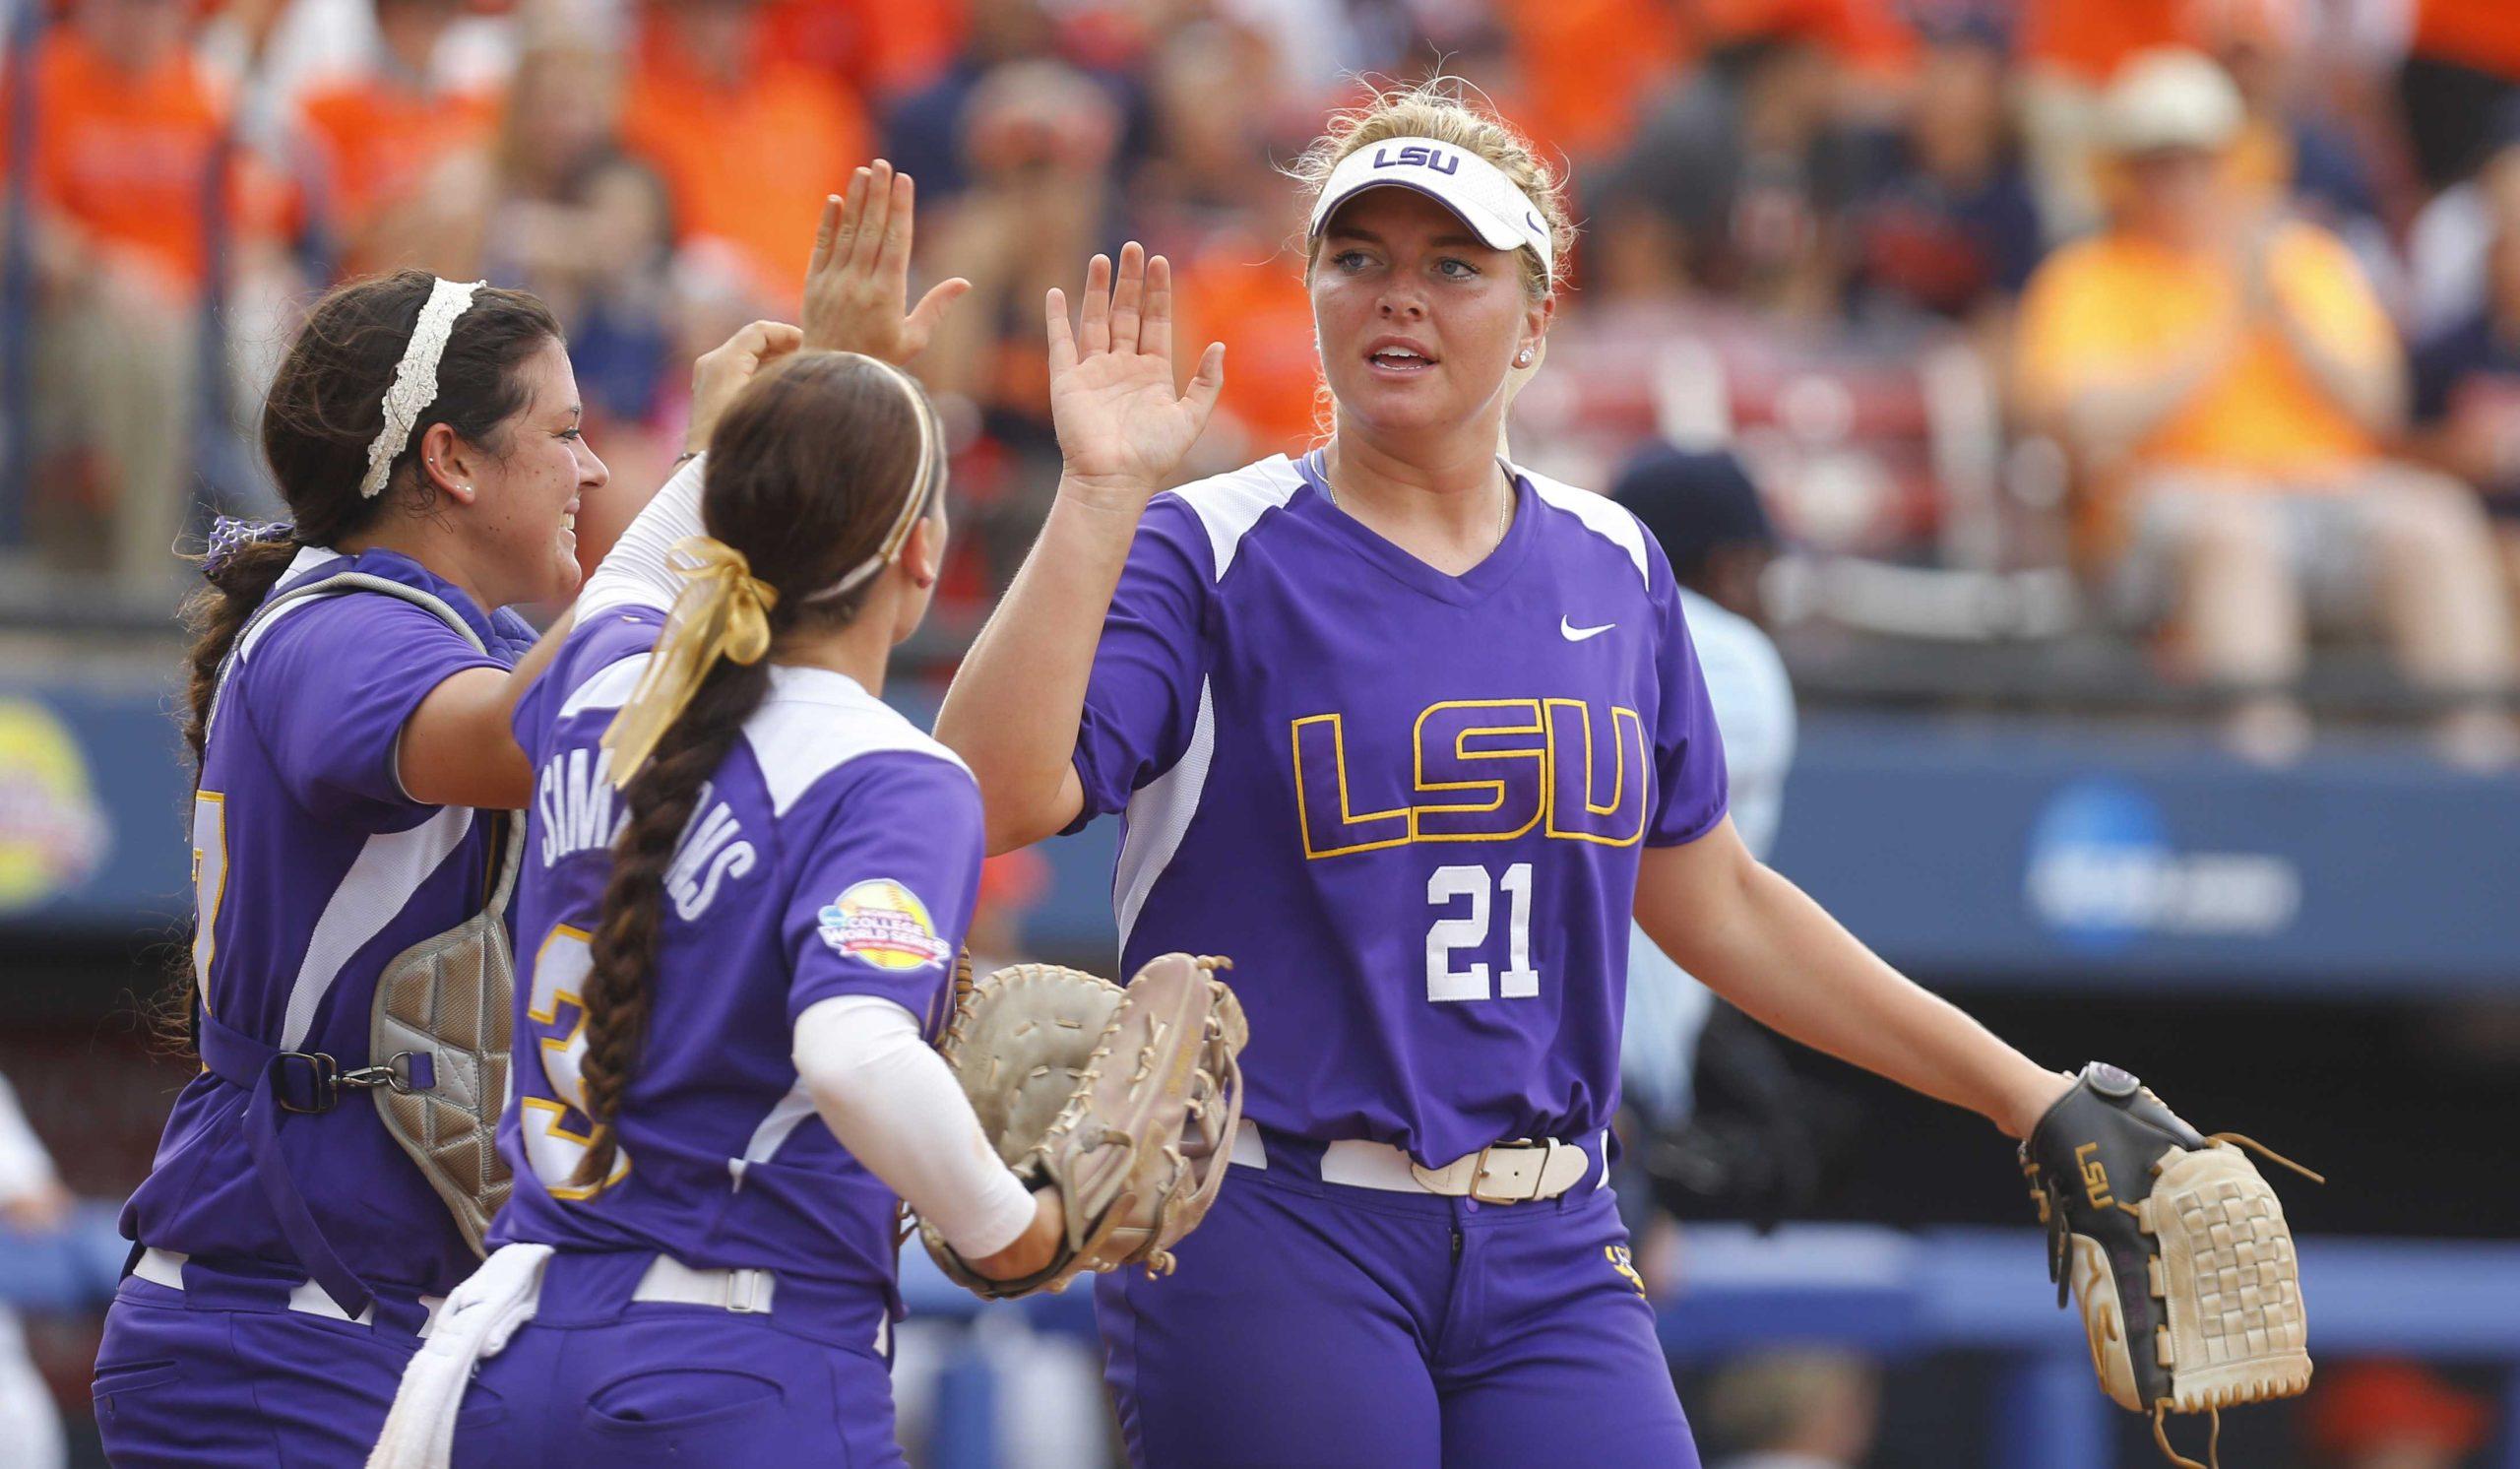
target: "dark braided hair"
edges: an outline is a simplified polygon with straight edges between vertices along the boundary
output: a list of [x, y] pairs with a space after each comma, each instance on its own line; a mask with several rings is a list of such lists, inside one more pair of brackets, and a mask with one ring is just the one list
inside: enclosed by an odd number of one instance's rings
[[[404, 450], [391, 467], [387, 488], [372, 499], [359, 494], [369, 447], [384, 422], [384, 400], [436, 278], [414, 270], [342, 286], [317, 301], [282, 363], [267, 394], [260, 426], [263, 452], [294, 522], [287, 539], [245, 542], [204, 566], [208, 584], [185, 601], [181, 616], [193, 636], [186, 659], [188, 686], [180, 724], [199, 780], [220, 667], [246, 623], [304, 545], [332, 545], [374, 525], [391, 501], [408, 513], [427, 514], [435, 501], [417, 471], [421, 441], [429, 424], [441, 422], [491, 454], [504, 454], [515, 417], [531, 405], [523, 367], [547, 343], [562, 340], [559, 323], [537, 297], [516, 290], [480, 288], [454, 326], [438, 366], [438, 397], [419, 414]], [[182, 1054], [193, 1050], [195, 980], [187, 953], [161, 992], [143, 1007], [162, 1047]]]
[[793, 634], [826, 631], [854, 619], [880, 575], [843, 595], [810, 601], [878, 551], [912, 494], [933, 514], [943, 487], [941, 449], [924, 457], [931, 471], [920, 484], [923, 438], [932, 444], [938, 432], [932, 409], [906, 374], [851, 352], [803, 353], [767, 370], [731, 404], [712, 435], [702, 514], [713, 537], [744, 554], [755, 576], [779, 593], [771, 613], [772, 655], [748, 666], [721, 658], [621, 794], [629, 812], [612, 845], [612, 866], [590, 943], [592, 964], [584, 996], [586, 1048], [581, 1063], [582, 1101], [594, 1131], [572, 1182], [590, 1187], [609, 1180], [619, 1152], [614, 1122], [645, 1038], [662, 920], [662, 880], [702, 796], [767, 690], [779, 644]]

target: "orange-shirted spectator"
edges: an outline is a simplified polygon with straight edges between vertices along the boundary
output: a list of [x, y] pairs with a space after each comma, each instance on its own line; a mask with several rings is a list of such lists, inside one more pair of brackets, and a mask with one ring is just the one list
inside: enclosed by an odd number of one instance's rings
[[1234, 368], [1218, 408], [1225, 425], [1241, 433], [1244, 458], [1304, 451], [1318, 434], [1317, 406], [1320, 374], [1310, 298], [1302, 278], [1303, 257], [1258, 229], [1213, 235], [1193, 258], [1175, 264], [1183, 300], [1177, 341], [1200, 344], [1226, 342]]
[[2520, 89], [2520, 8], [2505, 0], [2407, 0], [2413, 11], [2408, 58], [2400, 74], [2398, 90], [2407, 135], [2426, 184], [2441, 188], [2461, 177], [2477, 162], [2477, 150], [2495, 106]]
[[2093, 224], [2100, 215], [2100, 203], [2094, 185], [2091, 145], [2100, 91], [2129, 58], [2150, 49], [2193, 43], [2189, 0], [2024, 0], [2019, 36], [2022, 62], [2018, 82], [2023, 132], [2049, 238], [2064, 239]]
[[2109, 166], [2110, 225], [2099, 235], [2059, 250], [2033, 276], [2020, 311], [2017, 396], [2026, 415], [2069, 448], [2085, 490], [2095, 546], [2118, 556], [2119, 591], [2167, 615], [2194, 674], [2236, 698], [2232, 733], [2241, 749], [2277, 757], [2298, 748], [2307, 730], [2289, 692], [2302, 666], [2306, 607], [2377, 615], [2409, 679], [2448, 702], [2442, 732], [2452, 754], [2481, 761], [2511, 756], [2512, 729], [2491, 707], [2513, 672], [2511, 636], [2484, 519], [2463, 486], [2379, 457], [2403, 416], [2404, 365], [2392, 328], [2349, 249], [2325, 230], [2265, 209], [2262, 197], [2228, 187], [2224, 170], [2243, 119], [2237, 91], [2217, 64], [2195, 52], [2163, 49], [2132, 60], [2103, 98], [2100, 137]]
[[[230, 292], [247, 274], [269, 270], [284, 200], [275, 180], [221, 143], [229, 104], [189, 51], [190, 11], [180, 0], [79, 0], [68, 19], [45, 33], [31, 64], [34, 125], [27, 186], [34, 214], [34, 264], [40, 301], [35, 334], [34, 439], [39, 465], [31, 516], [38, 539], [61, 564], [105, 562], [129, 585], [158, 585], [178, 569], [171, 547], [189, 513], [191, 430], [200, 402], [195, 359], [200, 305], [215, 247], [223, 251]], [[222, 167], [222, 233], [210, 233], [213, 167]]]
[[1495, 0], [1495, 19], [1505, 32], [1520, 85], [1520, 123], [1532, 134], [1571, 158], [1584, 159], [1607, 154], [1622, 144], [1650, 96], [1683, 73], [1693, 53], [1677, 8], [1658, 0]]
[[502, 102], [491, 93], [444, 88], [432, 78], [432, 57], [448, 27], [464, 13], [463, 0], [376, 0], [375, 13], [384, 52], [370, 71], [310, 90], [300, 103], [321, 168], [316, 190], [328, 223], [339, 238], [342, 275], [367, 274], [416, 265], [445, 272], [459, 269], [428, 201], [433, 172], [452, 156], [486, 149], [495, 132]]
[[875, 100], [904, 95], [931, 82], [955, 60], [971, 23], [964, 0], [773, 0], [765, 17], [775, 50], [784, 56], [846, 79], [862, 96]]
[[624, 136], [631, 150], [657, 168], [673, 197], [678, 234], [685, 243], [707, 239], [727, 248], [765, 305], [788, 311], [798, 280], [797, 241], [811, 238], [826, 195], [845, 190], [852, 168], [870, 160], [872, 135], [860, 102], [836, 79], [777, 54], [769, 41], [758, 0], [655, 0], [643, 10], [645, 28], [624, 112]]

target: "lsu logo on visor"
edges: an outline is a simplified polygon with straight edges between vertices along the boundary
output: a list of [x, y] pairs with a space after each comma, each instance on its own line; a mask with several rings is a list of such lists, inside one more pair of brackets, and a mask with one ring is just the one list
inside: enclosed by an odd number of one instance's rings
[[856, 882], [819, 912], [819, 931], [824, 941], [837, 953], [890, 971], [907, 971], [943, 963], [952, 957], [954, 949], [940, 938], [925, 905], [901, 882], [887, 878]]

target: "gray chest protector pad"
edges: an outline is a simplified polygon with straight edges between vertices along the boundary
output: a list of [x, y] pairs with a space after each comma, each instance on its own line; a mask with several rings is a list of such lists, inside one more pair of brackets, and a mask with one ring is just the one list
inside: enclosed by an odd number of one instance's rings
[[[525, 843], [522, 817], [514, 813], [482, 811], [479, 817], [500, 823], [493, 880], [482, 908], [465, 923], [411, 946], [384, 966], [370, 1007], [370, 1063], [389, 1065], [395, 1081], [369, 1087], [384, 1127], [446, 1205], [473, 1251], [485, 1254], [485, 1229], [514, 1189], [511, 1171], [496, 1149], [496, 1128], [509, 1092], [515, 964], [504, 917], [518, 874]], [[364, 573], [344, 571], [269, 600], [253, 616], [257, 623], [289, 603], [361, 591], [392, 596], [433, 613], [480, 652], [483, 641], [453, 607], [425, 591]]]

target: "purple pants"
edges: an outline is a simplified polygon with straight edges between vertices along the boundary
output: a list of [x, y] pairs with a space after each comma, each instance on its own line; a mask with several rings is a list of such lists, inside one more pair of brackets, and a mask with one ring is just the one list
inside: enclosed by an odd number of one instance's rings
[[768, 1313], [739, 1313], [712, 1307], [631, 1302], [630, 1292], [651, 1255], [559, 1254], [548, 1267], [536, 1317], [478, 1369], [462, 1405], [452, 1462], [460, 1469], [624, 1469], [811, 1465], [850, 1469], [898, 1469], [904, 1462], [895, 1435], [889, 1364], [875, 1348], [886, 1307], [879, 1292], [810, 1291], [784, 1280]]
[[363, 1325], [287, 1309], [291, 1280], [248, 1266], [220, 1270], [196, 1259], [183, 1267], [183, 1291], [135, 1277], [123, 1280], [107, 1317], [94, 1372], [94, 1406], [107, 1460], [119, 1469], [325, 1469], [363, 1463], [384, 1421], [425, 1314], [412, 1299], [379, 1295], [373, 1324]]
[[1135, 1268], [1097, 1278], [1097, 1305], [1124, 1437], [1138, 1469], [1515, 1469], [1549, 1464], [1601, 1469], [1696, 1469], [1699, 1461], [1656, 1334], [1653, 1312], [1629, 1270], [1612, 1191], [1584, 1182], [1556, 1200], [1504, 1205], [1323, 1183], [1303, 1148], [1272, 1136], [1267, 1170], [1234, 1167], [1214, 1210], [1179, 1251], [1176, 1273], [1154, 1281]]

